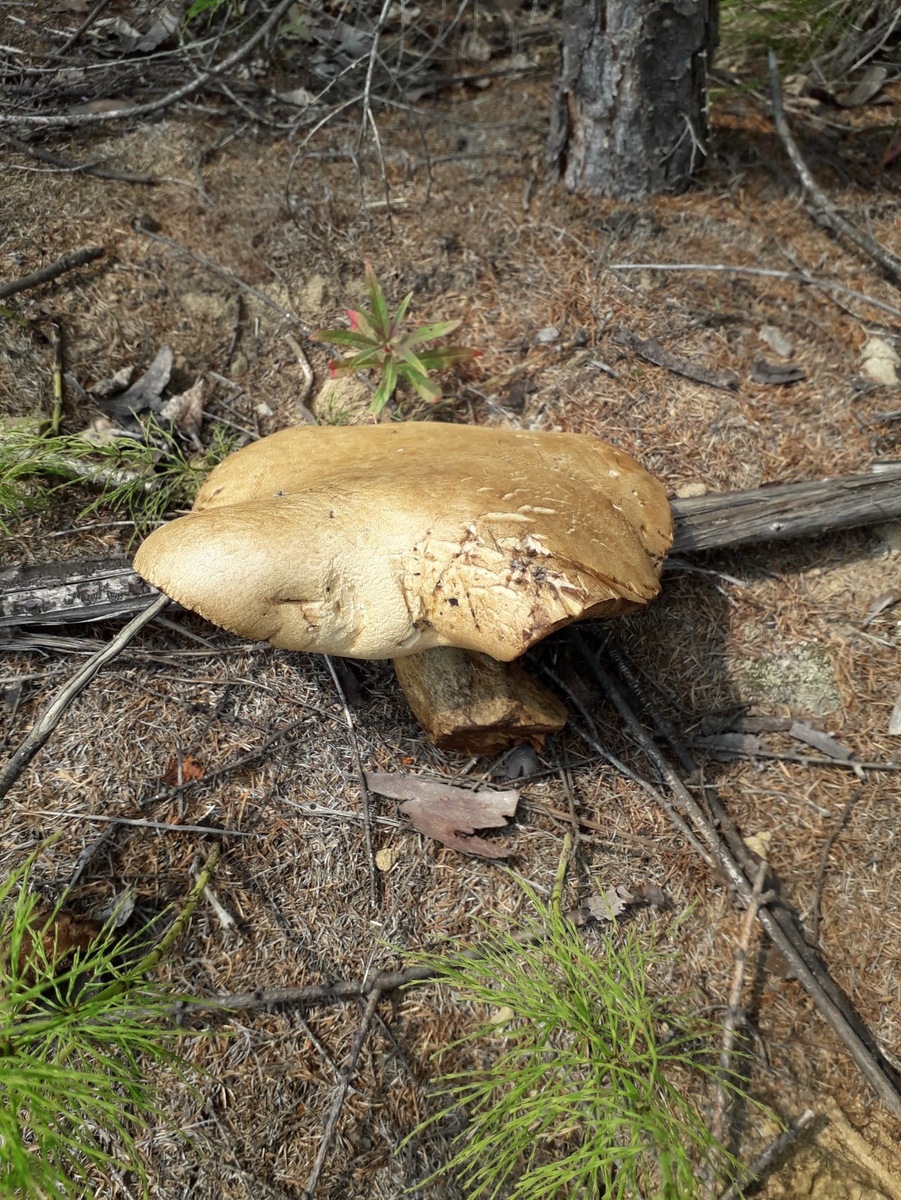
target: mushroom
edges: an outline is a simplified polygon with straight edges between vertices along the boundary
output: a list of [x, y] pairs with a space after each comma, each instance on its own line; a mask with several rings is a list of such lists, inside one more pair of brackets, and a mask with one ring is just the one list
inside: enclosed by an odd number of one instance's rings
[[424, 422], [351, 427], [305, 426], [285, 430], [243, 447], [214, 469], [197, 496], [193, 511], [151, 533], [136, 555], [134, 567], [146, 580], [184, 606], [233, 632], [286, 648], [364, 659], [392, 658], [415, 715], [438, 745], [487, 754], [519, 741], [536, 741], [566, 722], [561, 703], [510, 662], [554, 630], [578, 619], [616, 616], [656, 596], [662, 562], [673, 536], [670, 507], [661, 484], [621, 450], [587, 435], [517, 431]]

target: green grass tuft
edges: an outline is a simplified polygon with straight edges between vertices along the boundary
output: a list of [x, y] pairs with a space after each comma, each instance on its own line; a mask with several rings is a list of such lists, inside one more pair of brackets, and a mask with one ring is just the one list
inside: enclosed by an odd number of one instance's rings
[[151, 949], [142, 938], [118, 938], [110, 924], [83, 949], [69, 949], [58, 942], [57, 909], [42, 913], [28, 884], [36, 854], [0, 884], [0, 1081], [0, 1195], [29, 1200], [90, 1195], [91, 1174], [114, 1168], [133, 1171], [143, 1182], [144, 1171], [136, 1139], [152, 1120], [166, 1120], [146, 1073], [150, 1064], [173, 1066], [184, 1078], [187, 1067], [177, 1052], [177, 1043], [192, 1035], [173, 1023], [171, 1013], [176, 999], [146, 977], [186, 923], [200, 893], [197, 888], [161, 943]]
[[0, 429], [0, 531], [9, 532], [9, 522], [47, 507], [61, 490], [77, 485], [93, 487], [99, 494], [80, 511], [81, 518], [103, 507], [132, 518], [140, 533], [152, 527], [172, 508], [190, 505], [208, 472], [231, 451], [233, 439], [221, 426], [213, 426], [212, 443], [201, 453], [188, 455], [179, 444], [157, 427], [147, 426], [147, 441], [121, 436], [99, 446], [78, 435], [54, 435], [29, 422]]
[[536, 911], [514, 933], [487, 930], [488, 950], [470, 958], [422, 957], [463, 1000], [512, 1013], [502, 1026], [486, 1022], [453, 1046], [478, 1042], [485, 1067], [441, 1075], [436, 1087], [445, 1107], [422, 1123], [410, 1137], [463, 1112], [469, 1118], [464, 1130], [454, 1138], [452, 1159], [424, 1182], [452, 1173], [469, 1199], [505, 1197], [521, 1200], [601, 1196], [608, 1200], [692, 1200], [702, 1194], [702, 1172], [711, 1171], [724, 1183], [733, 1179], [739, 1163], [713, 1136], [705, 1119], [684, 1095], [691, 1078], [716, 1076], [715, 1027], [693, 1018], [672, 998], [661, 999], [651, 992], [648, 978], [669, 957], [654, 946], [654, 934], [610, 925], [589, 932], [578, 929], [552, 905], [544, 907], [529, 888], [525, 890]]

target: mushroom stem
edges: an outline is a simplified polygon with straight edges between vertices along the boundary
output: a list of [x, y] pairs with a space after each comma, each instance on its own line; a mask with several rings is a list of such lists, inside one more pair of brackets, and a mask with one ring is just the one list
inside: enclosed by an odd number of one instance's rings
[[512, 746], [527, 742], [540, 747], [548, 734], [562, 729], [567, 719], [566, 709], [558, 699], [534, 680], [518, 662], [500, 662], [484, 654], [443, 646], [394, 660], [397, 677], [415, 715], [433, 742], [440, 748], [483, 756], [496, 754]]

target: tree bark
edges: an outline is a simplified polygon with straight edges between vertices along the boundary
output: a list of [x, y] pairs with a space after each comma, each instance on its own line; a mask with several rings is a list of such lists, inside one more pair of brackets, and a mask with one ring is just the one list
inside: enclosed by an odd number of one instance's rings
[[709, 132], [706, 101], [707, 72], [717, 37], [718, 0], [563, 0], [562, 69], [555, 94], [548, 151], [549, 165], [571, 190], [629, 200], [664, 191], [683, 192], [706, 155]]

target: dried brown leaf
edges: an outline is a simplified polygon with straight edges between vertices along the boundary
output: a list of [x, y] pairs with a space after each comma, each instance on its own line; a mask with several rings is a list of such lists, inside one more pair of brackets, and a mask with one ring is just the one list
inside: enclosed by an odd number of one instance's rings
[[198, 450], [202, 449], [200, 438], [202, 424], [204, 380], [200, 378], [189, 389], [167, 400], [160, 409], [160, 416], [173, 424], [178, 431]]
[[418, 831], [462, 852], [493, 859], [507, 857], [513, 853], [512, 849], [475, 836], [475, 830], [505, 827], [515, 811], [519, 798], [518, 791], [470, 790], [409, 774], [373, 772], [366, 775], [367, 786], [377, 794], [401, 801], [400, 808]]
[[169, 380], [173, 363], [173, 353], [170, 347], [163, 345], [143, 375], [122, 394], [104, 399], [98, 399], [98, 404], [107, 415], [114, 417], [123, 417], [149, 409], [154, 412], [159, 412], [162, 406], [161, 395]]
[[833, 737], [802, 722], [793, 722], [788, 732], [791, 737], [812, 747], [828, 757], [841, 761], [849, 761], [853, 756], [853, 751], [844, 746]]
[[623, 913], [629, 906], [635, 902], [635, 897], [628, 887], [621, 885], [608, 887], [603, 893], [597, 893], [588, 897], [579, 910], [582, 920], [613, 921]]
[[186, 756], [181, 760], [180, 767], [177, 757], [173, 756], [169, 762], [163, 776], [162, 781], [166, 786], [181, 786], [184, 782], [202, 779], [206, 770], [191, 756]]

